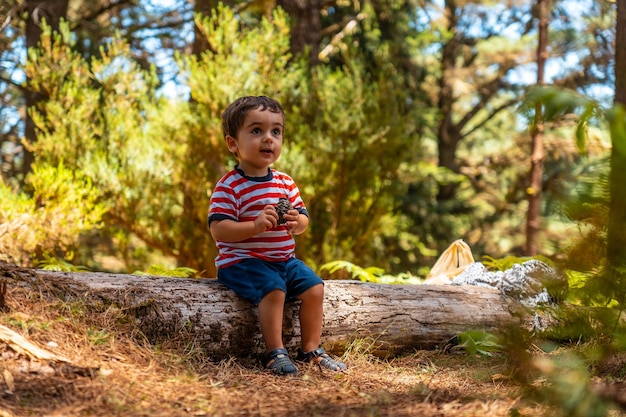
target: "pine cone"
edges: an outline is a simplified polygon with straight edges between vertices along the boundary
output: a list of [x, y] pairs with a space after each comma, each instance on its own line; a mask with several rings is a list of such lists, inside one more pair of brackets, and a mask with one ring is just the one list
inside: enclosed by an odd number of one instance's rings
[[278, 223], [279, 225], [284, 224], [288, 221], [283, 217], [288, 211], [292, 209], [292, 206], [290, 202], [287, 198], [279, 198], [279, 201], [275, 208], [279, 216]]

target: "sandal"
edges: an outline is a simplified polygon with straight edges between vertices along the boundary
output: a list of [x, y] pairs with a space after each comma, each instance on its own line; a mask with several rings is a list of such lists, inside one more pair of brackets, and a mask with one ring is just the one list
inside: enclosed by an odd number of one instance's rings
[[289, 358], [287, 350], [283, 348], [278, 348], [266, 354], [262, 362], [264, 367], [269, 370], [271, 370], [274, 374], [284, 376], [294, 375], [298, 372], [297, 368], [293, 362]]
[[308, 352], [304, 352], [300, 349], [298, 349], [298, 354], [295, 361], [304, 362], [311, 362], [315, 358], [319, 357], [322, 358], [317, 364], [321, 367], [333, 371], [343, 371], [347, 369], [345, 364], [334, 359], [329, 356], [324, 349], [320, 347], [318, 349]]

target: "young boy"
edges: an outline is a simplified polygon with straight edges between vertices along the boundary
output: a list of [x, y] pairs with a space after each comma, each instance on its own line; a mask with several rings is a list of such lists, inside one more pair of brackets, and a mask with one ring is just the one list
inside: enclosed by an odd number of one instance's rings
[[[294, 299], [300, 300], [301, 347], [298, 351], [297, 361], [317, 363], [321, 367], [335, 371], [346, 370], [346, 365], [330, 357], [320, 346], [323, 312], [324, 285], [322, 279], [294, 255], [295, 243], [293, 236], [303, 233], [308, 225], [308, 214], [298, 188], [291, 177], [270, 167], [279, 157], [282, 149], [285, 115], [279, 102], [264, 96], [249, 96], [239, 98], [229, 105], [222, 115], [222, 126], [227, 148], [238, 158], [238, 164], [217, 183], [211, 198], [208, 224], [219, 251], [216, 261], [218, 281], [234, 291], [241, 297], [258, 306], [258, 315], [266, 352], [263, 365], [277, 375], [294, 375], [298, 369], [289, 357], [282, 340], [283, 313], [285, 302]], [[278, 214], [276, 207], [282, 197], [289, 201], [286, 213]]]

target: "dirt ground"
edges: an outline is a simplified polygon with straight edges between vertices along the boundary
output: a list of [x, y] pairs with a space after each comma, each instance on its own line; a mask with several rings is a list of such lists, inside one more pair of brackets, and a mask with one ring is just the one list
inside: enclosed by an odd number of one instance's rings
[[46, 351], [61, 357], [56, 359], [37, 359], [10, 340], [0, 340], [0, 417], [15, 416], [277, 416], [421, 416], [425, 417], [490, 416], [525, 416], [554, 415], [549, 409], [525, 397], [523, 388], [511, 379], [505, 355], [475, 356], [463, 352], [419, 351], [409, 356], [384, 360], [371, 356], [366, 342], [356, 343], [342, 356], [349, 368], [344, 374], [324, 371], [313, 365], [300, 366], [300, 376], [287, 378], [274, 376], [261, 369], [255, 361], [231, 359], [220, 363], [212, 362], [203, 356], [201, 348], [192, 341], [172, 341], [169, 345], [151, 346], [135, 331], [131, 322], [111, 312], [92, 312], [86, 303], [52, 298], [36, 290], [9, 285], [0, 301], [0, 323]]

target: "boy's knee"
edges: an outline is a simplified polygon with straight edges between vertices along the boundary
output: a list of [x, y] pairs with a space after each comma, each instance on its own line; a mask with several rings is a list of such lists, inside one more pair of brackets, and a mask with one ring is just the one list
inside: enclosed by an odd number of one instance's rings
[[322, 300], [324, 297], [324, 285], [322, 284], [317, 284], [307, 290], [299, 297], [297, 298], [304, 299], [317, 299]]
[[276, 289], [269, 292], [263, 296], [262, 301], [266, 300], [270, 301], [279, 301], [283, 300], [287, 297], [286, 296], [285, 292], [279, 289]]

